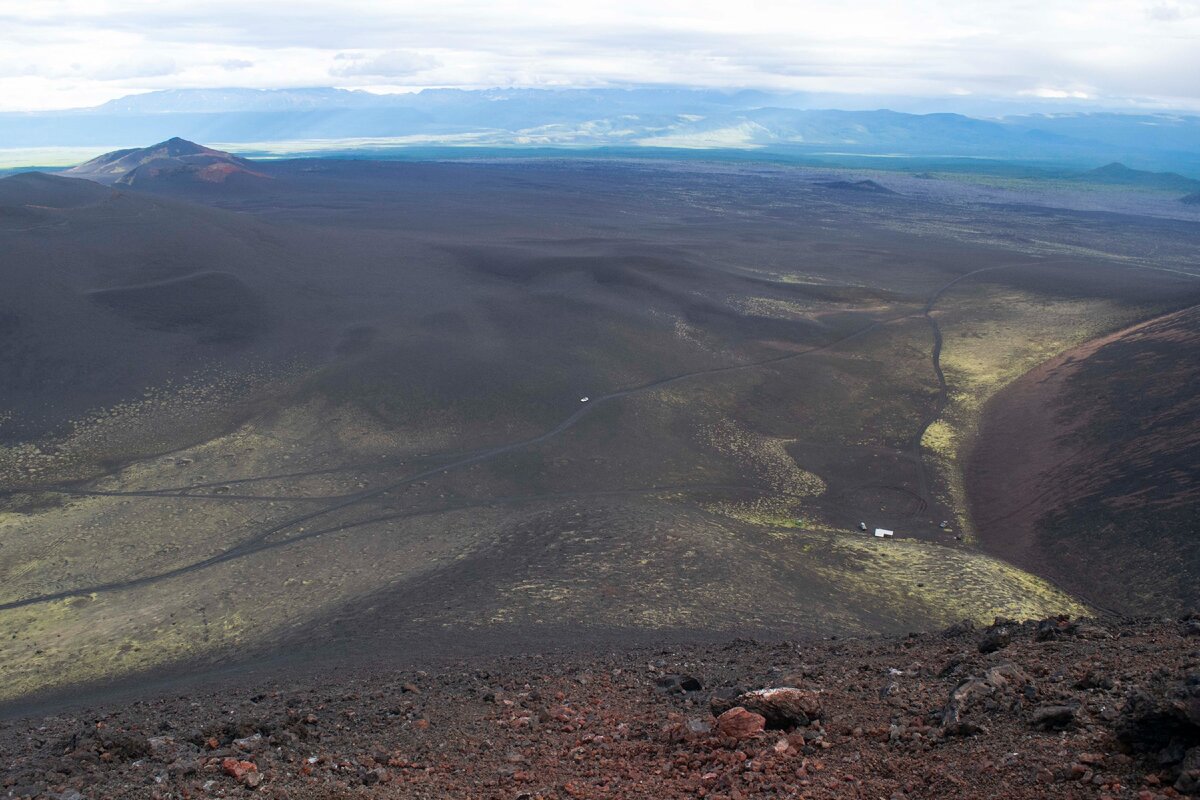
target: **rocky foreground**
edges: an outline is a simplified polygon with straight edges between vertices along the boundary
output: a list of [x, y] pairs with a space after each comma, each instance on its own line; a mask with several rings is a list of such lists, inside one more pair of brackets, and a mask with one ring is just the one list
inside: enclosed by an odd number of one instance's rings
[[914, 798], [1175, 797], [1200, 794], [1200, 614], [1177, 620], [1107, 623], [1058, 619], [1021, 623], [1000, 620], [986, 630], [964, 623], [940, 633], [881, 638], [762, 644], [748, 641], [613, 653], [574, 653], [458, 662], [427, 671], [373, 669], [295, 681], [230, 686], [220, 693], [157, 699], [0, 723], [0, 797], [95, 798], [508, 798]]

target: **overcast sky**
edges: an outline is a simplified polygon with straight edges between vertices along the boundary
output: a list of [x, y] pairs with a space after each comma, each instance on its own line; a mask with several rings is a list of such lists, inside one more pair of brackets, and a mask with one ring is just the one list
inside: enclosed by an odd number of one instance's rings
[[169, 88], [338, 86], [383, 91], [410, 91], [424, 87], [575, 86], [665, 84], [936, 97], [959, 95], [1002, 98], [1073, 97], [1101, 104], [1200, 109], [1200, 0], [839, 0], [835, 2], [730, 0], [608, 0], [604, 2], [493, 0], [489, 2], [246, 0], [0, 0], [0, 110], [83, 107], [136, 92]]

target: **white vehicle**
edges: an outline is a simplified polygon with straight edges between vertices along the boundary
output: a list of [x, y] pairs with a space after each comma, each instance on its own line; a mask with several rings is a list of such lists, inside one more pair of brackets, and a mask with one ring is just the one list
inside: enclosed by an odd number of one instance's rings
[[580, 398], [580, 403], [585, 403], [589, 401], [589, 397], [585, 396]]
[[890, 538], [894, 536], [894, 532], [891, 530], [880, 528], [876, 528], [874, 531], [874, 536], [878, 538]]

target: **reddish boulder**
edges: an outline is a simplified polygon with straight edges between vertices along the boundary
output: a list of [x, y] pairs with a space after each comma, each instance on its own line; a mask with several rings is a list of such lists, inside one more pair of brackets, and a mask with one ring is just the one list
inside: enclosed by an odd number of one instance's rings
[[753, 737], [765, 730], [766, 718], [759, 714], [751, 712], [740, 706], [730, 709], [721, 714], [716, 721], [717, 728], [720, 733], [726, 736], [737, 739], [744, 739]]
[[819, 696], [816, 692], [789, 687], [760, 689], [739, 694], [734, 699], [723, 701], [715, 696], [711, 704], [715, 713], [719, 713], [730, 707], [739, 706], [764, 717], [766, 721], [766, 727], [773, 729], [787, 729], [807, 726], [814, 720], [822, 718], [822, 711]]

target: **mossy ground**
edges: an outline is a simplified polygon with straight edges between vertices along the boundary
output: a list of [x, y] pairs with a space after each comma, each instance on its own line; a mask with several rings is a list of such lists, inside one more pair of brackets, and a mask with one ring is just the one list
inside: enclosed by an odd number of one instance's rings
[[957, 287], [942, 300], [932, 313], [942, 330], [943, 344], [940, 361], [948, 386], [948, 401], [940, 417], [926, 429], [921, 444], [939, 477], [943, 501], [953, 509], [958, 528], [968, 536], [972, 535], [963, 475], [965, 460], [971, 449], [986, 402], [996, 393], [1035, 366], [1079, 344], [1145, 315], [1146, 311], [1111, 300], [1053, 298], [982, 283]]

